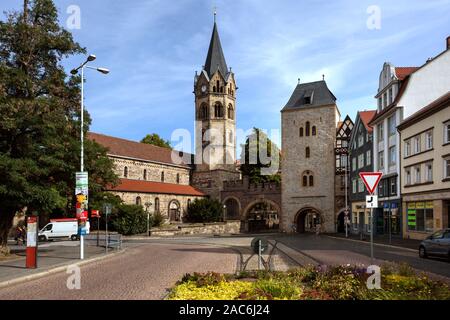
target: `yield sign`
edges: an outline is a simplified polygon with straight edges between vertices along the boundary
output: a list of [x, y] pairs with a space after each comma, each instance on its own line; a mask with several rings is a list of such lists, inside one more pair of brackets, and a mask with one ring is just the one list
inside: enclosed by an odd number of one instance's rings
[[377, 186], [380, 181], [383, 174], [380, 172], [362, 172], [359, 174], [365, 185], [370, 194], [373, 194], [376, 189]]

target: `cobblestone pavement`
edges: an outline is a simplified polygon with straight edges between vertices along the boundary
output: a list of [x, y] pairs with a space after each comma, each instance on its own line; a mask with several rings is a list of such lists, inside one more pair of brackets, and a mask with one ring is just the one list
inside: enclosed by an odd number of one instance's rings
[[67, 285], [67, 280], [70, 275], [65, 273], [59, 273], [25, 283], [15, 285], [0, 290], [0, 300], [37, 299], [54, 299], [58, 300], [73, 299], [112, 299], [116, 300], [129, 299], [161, 299], [167, 294], [167, 290], [186, 273], [214, 271], [224, 273], [232, 273], [236, 271], [237, 263], [237, 254], [230, 249], [200, 245], [164, 244], [154, 244], [129, 244], [127, 250], [123, 253], [101, 261], [86, 265], [81, 267], [81, 290], [68, 290]]

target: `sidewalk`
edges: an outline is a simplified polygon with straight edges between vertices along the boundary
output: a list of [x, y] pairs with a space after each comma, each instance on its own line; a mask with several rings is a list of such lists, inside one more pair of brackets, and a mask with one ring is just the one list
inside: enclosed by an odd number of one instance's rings
[[54, 243], [40, 243], [38, 254], [38, 269], [25, 269], [25, 246], [11, 246], [11, 251], [19, 257], [11, 260], [0, 261], [0, 289], [6, 283], [26, 277], [33, 277], [60, 267], [63, 267], [82, 262], [85, 263], [102, 258], [118, 252], [117, 250], [109, 249], [107, 256], [105, 247], [85, 246], [85, 259], [80, 261], [80, 250], [78, 242], [59, 242]]
[[[387, 245], [405, 248], [410, 249], [418, 250], [421, 242], [420, 240], [406, 239], [398, 238], [393, 236], [391, 242], [389, 242], [389, 236], [385, 235], [374, 235], [374, 243], [377, 244]], [[360, 235], [351, 234], [346, 238], [344, 234], [336, 233], [334, 234], [324, 234], [327, 236], [335, 237], [339, 238], [348, 239], [356, 240], [365, 242], [370, 243], [370, 235], [364, 235], [362, 241]]]

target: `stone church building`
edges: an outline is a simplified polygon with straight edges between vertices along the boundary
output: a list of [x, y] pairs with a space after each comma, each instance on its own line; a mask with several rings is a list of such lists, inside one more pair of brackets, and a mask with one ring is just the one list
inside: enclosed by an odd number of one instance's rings
[[272, 183], [250, 183], [248, 177], [241, 177], [236, 156], [236, 93], [238, 89], [234, 73], [227, 65], [215, 21], [206, 61], [200, 73], [196, 72], [194, 80], [195, 118], [195, 156], [168, 149], [90, 132], [88, 137], [109, 149], [108, 155], [114, 160], [120, 180], [120, 185], [109, 191], [121, 197], [126, 203], [142, 205], [151, 212], [160, 212], [172, 223], [181, 223], [188, 212], [189, 204], [196, 199], [206, 197], [220, 200], [223, 205], [225, 220], [241, 220], [242, 231], [263, 231], [280, 229], [285, 232], [304, 232], [312, 229], [320, 222], [324, 231], [333, 232], [344, 209], [344, 177], [347, 170], [347, 145], [353, 124], [348, 117], [342, 123], [335, 98], [324, 81], [299, 84], [282, 112], [282, 186]]

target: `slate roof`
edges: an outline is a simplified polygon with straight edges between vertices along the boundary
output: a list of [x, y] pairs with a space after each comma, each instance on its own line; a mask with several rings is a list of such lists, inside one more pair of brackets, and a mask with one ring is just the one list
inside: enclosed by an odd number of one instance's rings
[[218, 69], [224, 78], [228, 75], [228, 69], [222, 48], [218, 31], [217, 25], [215, 22], [211, 38], [211, 40], [204, 68], [210, 78]]
[[[322, 80], [317, 82], [303, 83], [298, 84], [293, 93], [291, 97], [286, 105], [283, 110], [303, 108], [315, 107], [333, 104], [336, 102], [336, 98], [333, 94], [328, 88], [326, 82]], [[310, 100], [308, 104], [308, 99]]]
[[[103, 146], [109, 149], [108, 154], [112, 156], [131, 158], [135, 159], [172, 165], [177, 165], [186, 166], [186, 164], [179, 164], [172, 160], [172, 150], [170, 149], [128, 140], [91, 132], [89, 132], [87, 138], [98, 143]], [[180, 155], [178, 151], [174, 151], [178, 156]], [[188, 154], [191, 158], [192, 154]], [[184, 155], [188, 155], [186, 152]]]
[[109, 191], [124, 192], [146, 193], [159, 194], [181, 195], [198, 196], [205, 196], [205, 194], [200, 191], [189, 185], [183, 185], [166, 183], [147, 181], [140, 180], [120, 179], [119, 186], [109, 189]]

